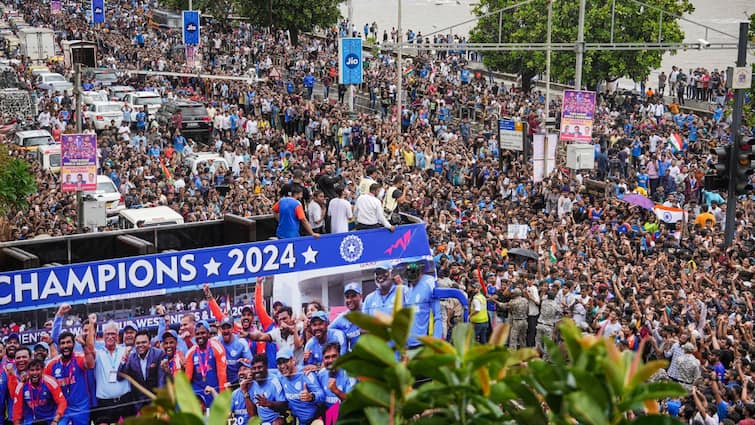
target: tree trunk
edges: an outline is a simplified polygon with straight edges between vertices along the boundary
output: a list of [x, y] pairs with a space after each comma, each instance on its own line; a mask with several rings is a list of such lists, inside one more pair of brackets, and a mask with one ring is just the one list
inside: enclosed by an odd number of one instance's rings
[[299, 31], [298, 29], [294, 27], [290, 27], [289, 30], [292, 45], [294, 46], [298, 46], [298, 39]]
[[4, 216], [0, 216], [0, 242], [6, 242], [11, 241], [12, 233], [12, 227], [10, 223], [7, 218], [3, 215]]
[[521, 84], [523, 93], [530, 93], [532, 89], [532, 78], [537, 74], [533, 71], [528, 69], [521, 69], [522, 79]]

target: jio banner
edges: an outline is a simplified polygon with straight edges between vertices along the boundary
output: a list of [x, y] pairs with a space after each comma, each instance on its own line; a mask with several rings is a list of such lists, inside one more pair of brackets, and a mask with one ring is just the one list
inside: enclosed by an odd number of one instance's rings
[[93, 134], [69, 134], [61, 136], [61, 176], [62, 186], [61, 190], [65, 192], [88, 191], [95, 191], [97, 184], [96, 180], [97, 170], [97, 137]]
[[[409, 259], [429, 259], [426, 263], [430, 270], [431, 254], [424, 224], [402, 225], [393, 233], [385, 229], [377, 229], [341, 234], [323, 235], [318, 239], [307, 237], [233, 245], [77, 264], [0, 273], [0, 312], [20, 311], [56, 306], [65, 303], [73, 304], [106, 302], [141, 297], [155, 297], [174, 292], [197, 290], [206, 282], [214, 287], [252, 283], [257, 276], [273, 276], [276, 288], [284, 288], [288, 285], [298, 285], [306, 279], [322, 288], [315, 295], [320, 299], [327, 292], [330, 282], [322, 276], [356, 273], [387, 263], [397, 265]], [[297, 286], [302, 294], [307, 297], [307, 289]], [[275, 298], [286, 302], [285, 295]], [[290, 299], [289, 305], [295, 306], [295, 299]], [[274, 289], [275, 297], [280, 289]]]
[[362, 57], [362, 38], [341, 38], [339, 46], [339, 84], [362, 84], [363, 80]]
[[564, 141], [582, 143], [592, 143], [592, 137], [593, 123], [596, 99], [596, 93], [591, 91], [565, 90], [563, 95], [562, 114], [560, 130], [560, 140]]
[[92, 22], [95, 24], [101, 24], [105, 22], [105, 0], [91, 0]]
[[191, 11], [185, 10], [182, 12], [183, 40], [184, 45], [200, 45], [200, 16], [199, 11]]

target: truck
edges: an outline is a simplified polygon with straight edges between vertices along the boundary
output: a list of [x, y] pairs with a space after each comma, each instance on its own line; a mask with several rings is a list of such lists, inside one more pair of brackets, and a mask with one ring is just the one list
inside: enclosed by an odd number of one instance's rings
[[95, 42], [83, 40], [64, 40], [61, 42], [61, 46], [63, 53], [65, 68], [72, 68], [74, 64], [81, 63], [83, 67], [96, 68], [97, 64], [96, 59], [97, 45]]
[[55, 56], [56, 54], [54, 33], [51, 29], [38, 27], [27, 27], [18, 30], [18, 35], [21, 41], [20, 46], [20, 53], [28, 58], [32, 61], [45, 61]]

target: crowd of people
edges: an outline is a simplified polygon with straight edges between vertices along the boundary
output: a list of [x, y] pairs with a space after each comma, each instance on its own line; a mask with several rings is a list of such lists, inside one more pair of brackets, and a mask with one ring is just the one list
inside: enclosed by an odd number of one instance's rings
[[[593, 128], [596, 169], [571, 171], [560, 161], [553, 172], [536, 181], [533, 166], [520, 152], [500, 150], [491, 117], [508, 116], [529, 123], [529, 136], [544, 130], [545, 114], [559, 118], [561, 106], [558, 95], [547, 106], [542, 92], [525, 93], [508, 83], [474, 76], [467, 68], [464, 52], [419, 52], [405, 78], [406, 106], [396, 113], [395, 59], [387, 53], [365, 60], [365, 82], [357, 92], [369, 99], [370, 108], [349, 115], [343, 88], [336, 83], [338, 29], [327, 30], [324, 38], [303, 36], [295, 47], [284, 32], [268, 33], [242, 23], [232, 30], [220, 23], [204, 29], [200, 55], [205, 74], [244, 75], [249, 68], [264, 77], [276, 66], [284, 75], [257, 82], [160, 77], [122, 77], [135, 87], [157, 89], [165, 98], [191, 98], [205, 103], [215, 124], [209, 142], [187, 139], [174, 123], [159, 124], [147, 115], [143, 125], [102, 131], [98, 138], [100, 171], [114, 181], [129, 205], [164, 204], [180, 212], [186, 222], [215, 219], [228, 212], [248, 217], [272, 211], [307, 225], [305, 235], [400, 225], [399, 211], [425, 220], [437, 271], [437, 284], [407, 269], [407, 284], [427, 296], [424, 284], [460, 288], [469, 294], [470, 316], [478, 341], [485, 342], [495, 323], [511, 323], [510, 347], [542, 347], [542, 338], [555, 338], [558, 321], [568, 316], [585, 331], [612, 338], [621, 349], [637, 351], [645, 359], [667, 359], [671, 363], [660, 379], [672, 379], [690, 389], [690, 396], [663, 401], [665, 411], [692, 424], [755, 423], [753, 392], [752, 297], [754, 199], [742, 196], [737, 205], [734, 244], [723, 247], [727, 194], [705, 189], [704, 178], [716, 161], [709, 149], [731, 143], [733, 131], [721, 105], [708, 114], [685, 112], [683, 98], [718, 99], [727, 97], [721, 72], [671, 70], [656, 92], [638, 94], [606, 90], [598, 93]], [[306, 424], [343, 398], [355, 381], [328, 366], [353, 345], [360, 332], [341, 318], [331, 321], [323, 305], [296, 318], [291, 307], [276, 303], [270, 318], [260, 306], [245, 308], [239, 323], [219, 313], [214, 325], [187, 315], [177, 334], [167, 326], [156, 333], [125, 327], [120, 343], [116, 327], [105, 322], [100, 341], [94, 333], [95, 317], [85, 320], [82, 335], [52, 332], [49, 341], [27, 350], [9, 335], [5, 348], [6, 397], [25, 424], [43, 413], [46, 421], [84, 423], [108, 423], [131, 413], [144, 399], [114, 369], [154, 388], [176, 371], [185, 369], [204, 404], [227, 386], [234, 392], [233, 411], [241, 425], [251, 414], [279, 424], [286, 410]], [[178, 49], [180, 34], [148, 28], [144, 3], [120, 2], [105, 28], [90, 28], [80, 5], [71, 3], [67, 14], [49, 17], [40, 1], [14, 2], [30, 24], [51, 26], [64, 38], [97, 40], [101, 63], [115, 68], [190, 71]], [[31, 210], [10, 215], [14, 239], [75, 233], [75, 199], [59, 190], [58, 175], [33, 165], [40, 190], [30, 198]], [[344, 287], [348, 310], [384, 311], [401, 280], [389, 270], [377, 269], [374, 277], [379, 290], [362, 298], [360, 282]], [[39, 93], [40, 108], [55, 137], [72, 130], [76, 115], [70, 93]], [[464, 314], [453, 300], [438, 300], [440, 322], [429, 324], [429, 314], [415, 334], [447, 335]], [[231, 169], [203, 168], [195, 173], [183, 165], [182, 157], [201, 150], [222, 154]], [[26, 380], [50, 399], [39, 412], [13, 391]], [[634, 193], [681, 214], [668, 216], [623, 200]], [[279, 237], [297, 236], [294, 221], [282, 221]], [[670, 104], [662, 98], [666, 87], [679, 96]], [[32, 83], [22, 64], [19, 77]], [[509, 228], [526, 229], [512, 236]], [[466, 117], [464, 111], [483, 111]]]

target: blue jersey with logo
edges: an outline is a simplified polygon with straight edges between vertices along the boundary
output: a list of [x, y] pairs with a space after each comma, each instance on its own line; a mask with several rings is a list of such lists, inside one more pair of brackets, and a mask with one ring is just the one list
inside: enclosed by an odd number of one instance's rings
[[[325, 396], [325, 401], [326, 407], [330, 407], [334, 404], [341, 402], [337, 395], [328, 389], [328, 383], [331, 378], [331, 371], [328, 369], [322, 369], [316, 373], [320, 385], [323, 389]], [[336, 370], [335, 375], [336, 385], [339, 390], [345, 393], [349, 393], [356, 384], [357, 380], [348, 376], [344, 370]]]
[[[325, 401], [325, 394], [320, 386], [315, 373], [306, 374], [299, 372], [290, 377], [282, 376], [280, 379], [286, 399], [294, 417], [301, 422], [307, 423], [313, 419], [317, 412], [318, 408], [317, 404]], [[306, 385], [307, 390], [314, 395], [313, 401], [306, 402], [300, 400], [300, 396]]]
[[249, 345], [234, 335], [232, 341], [226, 345], [222, 337], [218, 337], [218, 341], [222, 344], [225, 350], [227, 364], [226, 371], [227, 382], [234, 384], [238, 382], [238, 372], [240, 365], [240, 359], [245, 358], [251, 362], [253, 358]]
[[[415, 346], [421, 343], [416, 339], [421, 336], [426, 336], [431, 334], [437, 338], [442, 338], [442, 319], [440, 307], [440, 300], [432, 295], [435, 287], [435, 282], [433, 277], [423, 274], [420, 278], [416, 285], [407, 285], [404, 290], [405, 294], [404, 298], [405, 306], [414, 310], [414, 319], [408, 342], [409, 347]], [[431, 314], [432, 313], [432, 331], [430, 334]]]
[[[257, 408], [258, 416], [262, 419], [263, 423], [269, 423], [281, 417], [278, 412], [270, 408], [257, 405], [255, 396], [260, 395], [264, 396], [268, 400], [274, 402], [282, 402], [287, 400], [283, 391], [283, 387], [280, 382], [277, 376], [271, 374], [265, 382], [261, 384], [254, 380], [249, 390], [253, 403], [254, 401]], [[232, 405], [235, 415], [236, 403], [234, 397]]]
[[345, 335], [342, 331], [335, 329], [327, 329], [326, 334], [325, 343], [321, 344], [317, 338], [313, 337], [308, 340], [303, 351], [310, 351], [310, 355], [308, 359], [305, 363], [307, 365], [321, 365], [323, 358], [323, 349], [326, 344], [333, 342], [339, 343], [341, 348], [340, 353], [342, 355], [346, 354], [348, 348]]
[[90, 407], [90, 394], [88, 386], [88, 375], [83, 354], [75, 352], [69, 362], [64, 362], [61, 356], [59, 356], [46, 365], [45, 374], [53, 377], [57, 381], [68, 404], [65, 414], [66, 416], [86, 413], [88, 414]]
[[339, 330], [345, 334], [346, 339], [348, 346], [348, 351], [351, 351], [357, 342], [361, 333], [361, 328], [350, 322], [345, 316], [351, 311], [344, 311], [338, 315], [336, 319], [330, 324], [329, 328]]

